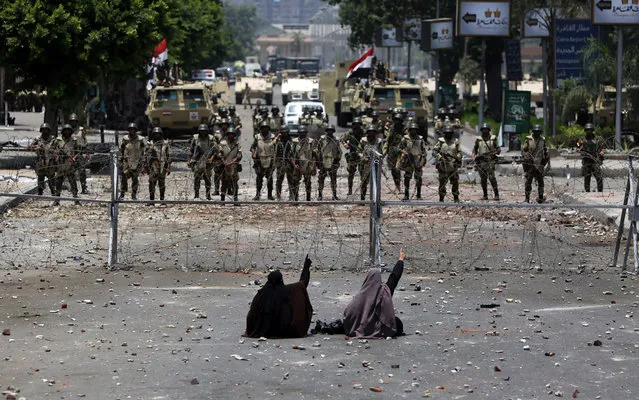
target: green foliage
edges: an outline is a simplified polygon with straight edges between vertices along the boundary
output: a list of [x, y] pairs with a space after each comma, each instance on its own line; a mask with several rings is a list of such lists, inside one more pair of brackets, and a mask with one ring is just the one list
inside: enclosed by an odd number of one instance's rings
[[567, 126], [565, 125], [559, 125], [557, 128], [557, 135], [553, 136], [549, 135], [547, 137], [548, 142], [552, 147], [557, 148], [572, 148], [576, 147], [578, 141], [586, 136], [582, 126], [578, 125]]
[[246, 56], [253, 54], [255, 47], [255, 41], [257, 37], [257, 28], [265, 23], [257, 15], [255, 6], [246, 4], [239, 5], [228, 3], [224, 5], [225, 19], [225, 28], [229, 33], [231, 39], [228, 53], [226, 59], [230, 61], [235, 60], [244, 60]]
[[463, 84], [467, 93], [470, 93], [470, 89], [480, 78], [480, 63], [468, 56], [465, 56], [460, 62], [460, 67], [458, 73], [458, 78]]
[[[479, 117], [477, 113], [469, 112], [465, 112], [467, 113], [463, 113], [461, 119], [462, 123], [469, 123], [471, 127], [479, 126]], [[491, 127], [492, 133], [496, 135], [499, 133], [500, 127], [500, 122], [490, 118], [485, 117], [483, 121], [484, 123], [488, 123]]]

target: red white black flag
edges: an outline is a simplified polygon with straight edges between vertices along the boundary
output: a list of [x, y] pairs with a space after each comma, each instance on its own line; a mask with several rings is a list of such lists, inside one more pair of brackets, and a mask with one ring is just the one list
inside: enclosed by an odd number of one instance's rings
[[357, 60], [350, 65], [346, 78], [355, 77], [357, 76], [362, 77], [368, 77], [372, 67], [372, 63], [374, 55], [374, 44]]

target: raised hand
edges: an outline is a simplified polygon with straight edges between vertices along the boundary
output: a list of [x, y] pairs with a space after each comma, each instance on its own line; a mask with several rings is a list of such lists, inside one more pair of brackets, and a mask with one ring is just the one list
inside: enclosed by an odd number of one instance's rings
[[405, 253], [403, 248], [400, 248], [400, 252], [399, 255], [398, 260], [403, 261], [405, 258]]

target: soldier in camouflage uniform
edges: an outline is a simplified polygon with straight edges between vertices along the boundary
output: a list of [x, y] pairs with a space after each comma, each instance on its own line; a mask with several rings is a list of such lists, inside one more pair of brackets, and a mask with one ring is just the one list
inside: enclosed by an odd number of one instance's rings
[[371, 154], [371, 150], [381, 154], [383, 142], [382, 138], [378, 138], [378, 133], [375, 126], [371, 124], [366, 128], [366, 135], [360, 140], [358, 148], [360, 163], [359, 167], [360, 173], [360, 196], [361, 200], [365, 200], [370, 178], [371, 161], [373, 161], [373, 157]]
[[449, 180], [451, 182], [453, 196], [455, 202], [459, 202], [459, 174], [458, 170], [461, 165], [462, 155], [459, 140], [453, 137], [453, 127], [447, 124], [443, 129], [443, 137], [439, 138], [433, 150], [433, 155], [436, 159], [436, 165], [439, 175], [439, 201], [443, 203], [446, 193], [446, 186]]
[[81, 194], [88, 194], [87, 185], [87, 178], [86, 169], [89, 157], [87, 150], [88, 150], [87, 129], [79, 124], [79, 120], [76, 114], [72, 113], [69, 118], [69, 122], [74, 130], [74, 137], [76, 140], [79, 154], [76, 160], [76, 164], [77, 170], [76, 175], [81, 185]]
[[[73, 197], [78, 198], [78, 190], [75, 176], [76, 168], [75, 164], [78, 150], [76, 141], [73, 135], [73, 129], [70, 124], [65, 124], [62, 128], [61, 137], [57, 139], [56, 149], [59, 154], [56, 171], [56, 196], [60, 196], [65, 177], [67, 179]], [[55, 201], [53, 205], [58, 205], [59, 201]], [[77, 200], [75, 203], [80, 204]]]
[[472, 157], [475, 162], [476, 169], [480, 175], [481, 185], [483, 192], [483, 200], [488, 200], [488, 180], [490, 182], [494, 192], [494, 197], [496, 201], [500, 200], [497, 182], [495, 175], [495, 166], [497, 158], [501, 151], [497, 141], [497, 137], [491, 134], [491, 127], [485, 122], [481, 128], [481, 136], [477, 137], [472, 153]]
[[145, 160], [146, 167], [149, 175], [149, 196], [150, 200], [155, 200], [155, 188], [157, 183], [159, 189], [160, 201], [164, 201], [166, 188], [166, 178], [170, 173], [171, 169], [172, 157], [171, 153], [170, 142], [164, 138], [163, 131], [159, 126], [152, 129], [151, 137], [151, 141], [149, 141], [146, 149]]
[[218, 145], [213, 135], [210, 134], [209, 127], [205, 124], [201, 124], [198, 128], [198, 133], [193, 136], [190, 145], [190, 152], [187, 162], [187, 166], [193, 171], [194, 185], [194, 199], [199, 199], [199, 195], [201, 180], [204, 180], [207, 200], [211, 200], [211, 181], [212, 171]]
[[306, 192], [306, 202], [311, 200], [311, 181], [312, 176], [316, 175], [317, 169], [316, 163], [317, 157], [316, 141], [308, 136], [308, 130], [306, 126], [302, 125], [298, 127], [298, 138], [294, 139], [294, 158], [295, 162], [294, 167], [294, 176], [295, 180], [294, 195], [294, 200], [298, 202], [299, 196], [299, 187], [302, 181], [304, 181]]
[[235, 105], [230, 105], [228, 108], [228, 119], [230, 123], [231, 126], [236, 129], [236, 134], [238, 137], [241, 135], [241, 131], [242, 125], [240, 117], [236, 113], [236, 109]]
[[226, 133], [226, 138], [219, 143], [219, 156], [223, 162], [224, 168], [222, 176], [222, 183], [220, 195], [221, 201], [224, 201], [226, 194], [232, 195], [234, 201], [238, 201], [238, 194], [239, 188], [238, 184], [241, 167], [242, 152], [239, 142], [236, 137], [236, 131], [231, 127]]
[[[212, 162], [213, 174], [213, 196], [219, 195], [220, 186], [221, 182], [221, 176], [224, 168], [222, 163], [219, 158], [214, 158]], [[230, 122], [227, 118], [223, 118], [218, 121], [218, 129], [214, 132], [213, 137], [217, 145], [226, 137], [226, 133], [231, 127]]]
[[260, 126], [263, 121], [267, 121], [268, 123], [269, 117], [269, 112], [267, 107], [265, 106], [259, 106], [259, 107], [255, 109], [259, 112], [254, 116], [253, 121], [253, 134], [259, 134]]
[[121, 174], [120, 197], [123, 200], [125, 194], [128, 190], [128, 179], [132, 180], [132, 200], [136, 200], [139, 187], [139, 177], [140, 173], [144, 173], [144, 155], [146, 144], [144, 140], [139, 136], [137, 126], [134, 122], [128, 125], [128, 135], [123, 138], [120, 146], [121, 162]]
[[255, 135], [253, 144], [250, 149], [253, 161], [253, 167], [256, 173], [256, 194], [253, 200], [258, 201], [260, 198], [264, 177], [267, 181], [267, 188], [268, 200], [274, 200], [273, 195], [273, 174], [275, 166], [275, 137], [270, 131], [269, 122], [263, 120], [260, 130], [260, 134]]
[[327, 118], [323, 114], [322, 107], [317, 107], [314, 114], [312, 114], [310, 118], [312, 127], [314, 126], [319, 135], [323, 135], [325, 131], [328, 126]]
[[35, 151], [37, 157], [36, 168], [38, 191], [38, 195], [43, 195], [45, 187], [45, 181], [49, 188], [52, 196], [56, 196], [56, 186], [55, 181], [57, 159], [56, 154], [58, 142], [51, 134], [51, 126], [46, 123], [41, 125], [40, 130], [41, 135], [30, 144], [29, 148]]
[[606, 146], [605, 142], [599, 137], [595, 137], [593, 124], [587, 123], [584, 127], [586, 135], [585, 139], [579, 141], [577, 148], [581, 155], [582, 159], [582, 175], [584, 179], [584, 188], [586, 192], [590, 192], [591, 177], [594, 175], [597, 185], [597, 192], [603, 192], [603, 176], [602, 167]]
[[333, 200], [339, 200], [337, 193], [337, 173], [342, 156], [342, 152], [338, 140], [334, 137], [335, 126], [331, 125], [325, 129], [325, 134], [320, 137], [318, 147], [320, 167], [318, 181], [318, 200], [323, 201], [323, 191], [325, 179], [327, 175], [330, 177], [332, 196]]
[[544, 195], [544, 177], [546, 166], [549, 162], [549, 157], [545, 138], [541, 135], [542, 131], [541, 125], [534, 125], [531, 136], [527, 136], [521, 150], [523, 158], [523, 167], [525, 174], [525, 201], [530, 203], [530, 194], [532, 190], [532, 183], [533, 179], [537, 181], [538, 189], [538, 197], [537, 202], [542, 204], [545, 200]]
[[448, 120], [447, 113], [446, 115], [446, 110], [443, 108], [439, 108], [434, 123], [435, 137], [436, 141], [438, 138], [443, 136], [443, 129], [446, 124], [447, 124]]
[[279, 113], [280, 109], [276, 106], [271, 107], [271, 115], [268, 120], [269, 127], [271, 132], [277, 132], [278, 129], [284, 124], [284, 120], [283, 116]]
[[311, 125], [312, 123], [312, 117], [311, 115], [312, 111], [310, 107], [308, 106], [303, 106], [302, 111], [302, 115], [298, 120], [298, 125], [303, 125], [307, 127]]
[[404, 121], [402, 116], [400, 113], [396, 113], [393, 117], [393, 126], [386, 130], [385, 136], [385, 140], [383, 148], [383, 154], [386, 155], [388, 168], [390, 169], [397, 193], [401, 192], [401, 176], [400, 172], [397, 168], [397, 162], [401, 153], [399, 145], [404, 135]]
[[408, 201], [410, 194], [410, 179], [414, 176], [416, 184], [416, 198], [421, 200], [422, 177], [423, 167], [426, 161], [426, 144], [422, 136], [418, 134], [419, 126], [413, 122], [408, 126], [408, 134], [403, 137], [399, 146], [401, 153], [397, 166], [399, 170], [404, 171], [404, 201]]
[[293, 188], [296, 186], [294, 174], [294, 144], [289, 135], [289, 127], [285, 125], [280, 127], [279, 132], [275, 140], [276, 181], [276, 200], [281, 200], [282, 187], [285, 176], [288, 184], [289, 194], [288, 200], [291, 201], [294, 199], [294, 192]]
[[352, 195], [354, 177], [360, 164], [361, 159], [360, 159], [358, 150], [360, 141], [364, 135], [362, 128], [360, 117], [354, 117], [351, 130], [344, 134], [342, 138], [342, 142], [347, 152], [346, 153], [345, 157], [347, 165], [348, 179], [348, 195]]

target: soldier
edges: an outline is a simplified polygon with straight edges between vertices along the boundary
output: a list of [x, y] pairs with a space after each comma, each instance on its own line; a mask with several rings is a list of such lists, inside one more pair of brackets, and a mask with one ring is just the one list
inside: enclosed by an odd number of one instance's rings
[[360, 163], [359, 169], [360, 171], [360, 196], [361, 200], [365, 200], [370, 177], [371, 163], [373, 159], [371, 151], [381, 152], [383, 143], [382, 139], [377, 137], [378, 133], [374, 125], [370, 124], [366, 130], [366, 135], [360, 140], [358, 148]]
[[578, 142], [577, 149], [580, 153], [582, 158], [582, 174], [584, 178], [584, 188], [586, 192], [590, 192], [590, 187], [591, 177], [594, 175], [597, 185], [597, 192], [603, 192], [603, 178], [602, 167], [606, 146], [605, 142], [600, 137], [596, 138], [594, 134], [594, 125], [588, 122], [584, 127], [586, 135], [585, 140], [581, 140]]
[[146, 166], [149, 176], [149, 196], [150, 200], [155, 200], [155, 191], [156, 183], [159, 187], [160, 201], [164, 201], [165, 197], [166, 183], [166, 176], [170, 175], [172, 159], [171, 150], [169, 141], [164, 138], [163, 131], [159, 126], [152, 129], [151, 139], [148, 143], [146, 150], [145, 159]]
[[247, 105], [252, 108], [252, 106], [250, 102], [250, 98], [251, 92], [250, 88], [247, 81], [247, 83], [245, 83], [245, 87], [243, 89], [243, 101], [242, 101], [245, 110], [247, 109]]
[[[67, 179], [74, 199], [78, 197], [78, 190], [75, 176], [76, 168], [75, 166], [77, 154], [77, 144], [75, 139], [73, 136], [73, 128], [68, 123], [62, 126], [61, 138], [57, 139], [56, 149], [59, 155], [56, 171], [56, 196], [60, 197], [62, 188], [65, 178]], [[54, 205], [59, 205], [59, 201], [54, 201]], [[79, 202], [75, 200], [75, 204], [79, 204]]]
[[240, 117], [236, 113], [236, 109], [235, 105], [230, 105], [228, 108], [228, 118], [231, 126], [235, 128], [236, 132], [236, 134], [238, 137], [241, 135], [241, 131], [242, 125]]
[[338, 141], [334, 136], [335, 126], [331, 125], [325, 129], [325, 134], [320, 137], [319, 144], [319, 153], [320, 167], [318, 181], [318, 200], [323, 201], [323, 189], [326, 176], [329, 175], [331, 183], [332, 196], [333, 200], [339, 200], [337, 193], [337, 173], [342, 156], [342, 152]]
[[201, 181], [203, 178], [205, 186], [207, 200], [211, 200], [211, 178], [213, 166], [213, 162], [215, 158], [218, 145], [214, 137], [210, 133], [208, 125], [202, 123], [198, 128], [198, 132], [191, 140], [189, 156], [187, 162], [187, 166], [193, 171], [194, 181], [194, 199], [199, 199], [199, 193]]
[[137, 126], [134, 122], [128, 125], [128, 135], [123, 138], [120, 147], [120, 152], [121, 158], [120, 165], [121, 175], [120, 198], [124, 200], [124, 195], [128, 190], [128, 179], [132, 180], [132, 200], [136, 200], [139, 186], [139, 174], [145, 172], [143, 163], [146, 144], [143, 139], [139, 136]]
[[271, 132], [276, 132], [280, 127], [280, 126], [284, 124], [284, 120], [282, 115], [278, 113], [280, 111], [278, 107], [274, 105], [271, 109], [271, 116], [268, 120], [269, 127]]
[[303, 106], [302, 109], [302, 115], [298, 120], [298, 125], [303, 125], [307, 127], [311, 125], [312, 123], [311, 114], [311, 110], [309, 106]]
[[426, 145], [424, 139], [418, 133], [419, 128], [417, 124], [413, 122], [408, 126], [408, 134], [404, 136], [399, 146], [401, 153], [397, 166], [399, 170], [404, 171], [404, 201], [408, 201], [410, 194], [410, 179], [414, 176], [416, 184], [416, 198], [421, 200], [422, 174], [424, 165], [426, 161]]
[[437, 139], [442, 136], [443, 136], [443, 129], [447, 121], [447, 117], [446, 110], [443, 108], [439, 108], [437, 114], [436, 118], [435, 116], [434, 127], [436, 136], [436, 140]]
[[51, 134], [51, 126], [47, 123], [43, 123], [40, 128], [41, 135], [30, 144], [29, 148], [35, 151], [37, 156], [36, 167], [38, 190], [38, 195], [43, 195], [45, 187], [45, 179], [52, 196], [56, 196], [56, 186], [55, 182], [56, 168], [56, 154], [58, 142]]
[[323, 111], [321, 107], [317, 107], [315, 110], [315, 114], [311, 116], [311, 123], [315, 128], [320, 136], [324, 134], [325, 131], [328, 126], [327, 118], [323, 115]]
[[342, 142], [347, 151], [345, 157], [347, 165], [348, 179], [348, 195], [352, 195], [353, 183], [355, 174], [359, 166], [361, 160], [360, 159], [358, 150], [360, 141], [364, 135], [361, 124], [361, 120], [359, 117], [355, 117], [352, 123], [352, 127], [342, 138]]
[[79, 154], [75, 164], [77, 168], [76, 176], [81, 185], [81, 194], [88, 194], [86, 169], [89, 157], [87, 151], [88, 143], [86, 134], [87, 130], [79, 124], [79, 120], [76, 114], [72, 113], [69, 117], [69, 122], [74, 130], [74, 137], [76, 140]]
[[226, 138], [219, 144], [219, 157], [221, 158], [224, 168], [222, 175], [222, 185], [220, 195], [221, 201], [225, 201], [225, 195], [227, 194], [232, 195], [234, 201], [238, 201], [238, 190], [239, 172], [241, 172], [241, 166], [240, 162], [242, 158], [242, 152], [239, 142], [236, 138], [236, 131], [231, 127], [226, 133]]
[[254, 141], [250, 149], [253, 161], [253, 167], [256, 173], [256, 194], [253, 200], [259, 201], [263, 184], [263, 179], [266, 178], [267, 182], [267, 188], [268, 200], [274, 200], [273, 195], [273, 173], [275, 165], [275, 137], [270, 131], [269, 122], [263, 121], [260, 127], [260, 134], [255, 135]]
[[282, 185], [285, 176], [287, 180], [289, 191], [289, 201], [294, 200], [294, 192], [295, 182], [293, 173], [294, 169], [294, 142], [290, 139], [288, 126], [282, 125], [279, 130], [279, 133], [275, 140], [276, 177], [276, 200], [281, 200]]
[[532, 130], [532, 135], [526, 137], [525, 141], [522, 147], [523, 167], [525, 174], [525, 201], [530, 203], [530, 193], [532, 189], [532, 182], [534, 178], [537, 182], [538, 188], [538, 197], [537, 202], [542, 203], [545, 201], [544, 196], [544, 175], [546, 166], [549, 162], [549, 158], [545, 138], [541, 135], [542, 129], [541, 125], [536, 124]]
[[480, 176], [482, 191], [483, 189], [483, 200], [488, 200], [488, 189], [487, 185], [489, 179], [494, 192], [494, 200], [500, 201], [497, 181], [495, 175], [495, 165], [497, 158], [501, 151], [497, 141], [497, 137], [491, 134], [491, 127], [485, 122], [480, 129], [481, 136], [477, 137], [473, 150], [472, 155], [477, 170]]
[[448, 112], [447, 117], [446, 117], [448, 122], [452, 125], [454, 132], [454, 136], [457, 138], [461, 137], [462, 133], [463, 133], [462, 126], [461, 122], [456, 111], [455, 112], [454, 106], [450, 106]]
[[363, 111], [361, 116], [362, 122], [364, 126], [369, 126], [370, 124], [374, 124], [373, 117], [373, 109], [371, 106], [367, 106]]
[[404, 135], [404, 121], [402, 116], [400, 113], [396, 113], [393, 117], [393, 126], [387, 129], [385, 136], [386, 138], [383, 148], [383, 153], [387, 158], [387, 164], [392, 176], [397, 193], [401, 193], [401, 176], [400, 172], [397, 168], [397, 162], [401, 153], [399, 147], [399, 145]]
[[384, 128], [381, 120], [380, 119], [379, 111], [375, 110], [371, 113], [371, 124], [375, 125], [378, 131], [382, 130]]
[[267, 107], [265, 106], [259, 106], [259, 107], [255, 109], [259, 111], [258, 112], [254, 117], [253, 122], [253, 130], [254, 135], [259, 134], [260, 128], [261, 123], [264, 121], [269, 121], [269, 112]]
[[298, 127], [298, 138], [294, 140], [294, 158], [295, 162], [294, 167], [294, 176], [295, 180], [294, 193], [294, 200], [298, 202], [299, 196], [299, 186], [303, 180], [305, 185], [306, 195], [306, 201], [311, 201], [311, 177], [316, 175], [317, 169], [316, 163], [317, 161], [317, 152], [315, 140], [308, 136], [308, 129], [304, 124]]
[[439, 201], [443, 203], [446, 192], [446, 186], [449, 180], [452, 186], [452, 191], [455, 202], [459, 202], [459, 175], [458, 170], [461, 165], [462, 154], [459, 140], [453, 137], [453, 127], [447, 124], [443, 129], [443, 137], [439, 138], [433, 151], [433, 155], [436, 159], [436, 165], [439, 175]]

